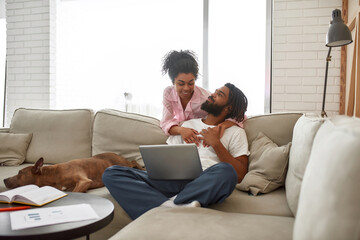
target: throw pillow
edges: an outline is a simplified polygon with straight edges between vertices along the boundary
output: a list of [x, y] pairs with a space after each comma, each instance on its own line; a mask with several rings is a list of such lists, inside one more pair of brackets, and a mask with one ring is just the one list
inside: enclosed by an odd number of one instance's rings
[[268, 193], [284, 185], [287, 170], [288, 160], [288, 156], [291, 145], [291, 143], [280, 147], [271, 140], [264, 134], [261, 131], [256, 138], [255, 138], [250, 147], [249, 166], [248, 172], [245, 176], [241, 183], [237, 184], [237, 189], [244, 191], [250, 191], [253, 195], [257, 195], [260, 193]]
[[29, 145], [32, 138], [32, 134], [24, 134], [4, 133], [0, 133], [0, 166], [13, 166], [22, 164], [24, 162]]

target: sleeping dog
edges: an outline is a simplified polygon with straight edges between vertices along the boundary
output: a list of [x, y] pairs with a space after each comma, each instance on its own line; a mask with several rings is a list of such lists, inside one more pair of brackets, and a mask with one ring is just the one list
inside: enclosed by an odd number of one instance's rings
[[8, 188], [14, 188], [25, 185], [32, 184], [40, 186], [52, 186], [60, 190], [78, 192], [86, 192], [87, 190], [96, 188], [103, 187], [102, 176], [105, 169], [113, 165], [126, 166], [132, 168], [136, 168], [142, 170], [146, 170], [134, 160], [130, 162], [124, 158], [114, 153], [102, 153], [89, 158], [76, 159], [63, 163], [47, 166], [43, 166], [44, 161], [42, 157], [32, 166], [26, 167], [19, 171], [18, 175], [4, 179], [5, 186]]

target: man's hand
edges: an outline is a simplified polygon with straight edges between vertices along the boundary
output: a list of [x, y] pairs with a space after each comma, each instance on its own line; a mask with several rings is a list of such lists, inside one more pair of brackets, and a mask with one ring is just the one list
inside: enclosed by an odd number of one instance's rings
[[220, 135], [219, 131], [215, 128], [206, 128], [208, 129], [204, 129], [199, 133], [203, 136], [199, 139], [203, 140], [203, 146], [205, 147], [210, 146], [214, 147], [216, 144], [220, 143]]

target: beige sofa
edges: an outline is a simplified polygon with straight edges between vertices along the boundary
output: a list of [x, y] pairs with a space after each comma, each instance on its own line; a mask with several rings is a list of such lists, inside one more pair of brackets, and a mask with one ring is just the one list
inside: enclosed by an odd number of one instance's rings
[[[115, 204], [115, 216], [113, 221], [105, 228], [91, 235], [91, 239], [190, 239], [360, 239], [360, 191], [358, 185], [360, 181], [360, 120], [343, 116], [327, 119], [296, 113], [283, 113], [258, 116], [249, 118], [244, 125], [251, 150], [249, 172], [242, 183], [238, 184], [232, 195], [221, 204], [214, 205], [209, 208], [179, 208], [173, 209], [160, 207], [149, 211], [133, 222], [110, 195], [106, 188], [95, 189], [87, 192], [109, 198]], [[0, 166], [1, 179], [14, 175], [18, 170], [33, 163], [41, 156], [49, 164], [66, 161], [75, 158], [86, 157], [103, 152], [115, 152], [130, 160], [136, 160], [143, 164], [137, 146], [141, 144], [156, 144], [165, 143], [166, 137], [159, 127], [159, 120], [150, 117], [113, 110], [102, 110], [95, 113], [90, 110], [50, 110], [18, 109], [14, 114], [10, 128], [0, 129], [0, 133], [12, 133], [25, 139], [22, 145], [25, 162], [18, 166]], [[0, 191], [7, 190], [1, 180]], [[30, 143], [26, 149], [26, 140]]]

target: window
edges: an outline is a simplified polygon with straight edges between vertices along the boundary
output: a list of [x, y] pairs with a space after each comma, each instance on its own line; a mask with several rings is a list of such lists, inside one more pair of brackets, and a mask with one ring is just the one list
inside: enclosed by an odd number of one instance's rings
[[209, 90], [212, 91], [230, 81], [243, 91], [249, 100], [247, 115], [264, 114], [265, 92], [265, 58], [266, 36], [266, 1], [248, 1], [228, 0], [210, 1], [209, 6], [209, 74]]
[[[232, 82], [244, 91], [250, 101], [247, 114], [264, 113], [264, 91], [260, 86], [265, 84], [265, 21], [266, 13], [261, 5], [266, 7], [266, 3], [230, 0], [118, 0], [77, 0], [75, 1], [60, 1], [57, 7], [57, 63], [56, 108], [90, 108], [97, 110], [104, 108], [111, 108], [154, 116], [160, 119], [162, 112], [162, 94], [165, 87], [171, 84], [170, 78], [161, 74], [161, 62], [164, 55], [171, 50], [190, 49], [197, 53], [201, 73], [205, 66], [209, 74], [201, 74], [196, 85], [207, 87], [211, 91], [227, 82]], [[245, 44], [246, 39], [241, 39], [246, 31], [254, 31], [255, 38]], [[255, 12], [262, 17], [254, 18], [252, 13], [242, 14], [243, 9], [255, 8], [259, 8]], [[203, 17], [204, 3], [209, 3], [208, 20]], [[204, 18], [209, 24], [209, 35], [204, 35]], [[205, 38], [208, 38], [209, 46], [203, 44]], [[241, 24], [249, 26], [245, 31]], [[208, 56], [206, 65], [203, 56]], [[248, 37], [252, 33], [246, 33]]]
[[[199, 13], [202, 9], [201, 1], [185, 0], [155, 0], [151, 1], [145, 0], [103, 1], [85, 0], [83, 1], [67, 1], [61, 2], [58, 19], [57, 46], [57, 108], [82, 107], [90, 107], [97, 110], [103, 108], [111, 108], [147, 114], [160, 118], [162, 111], [162, 94], [165, 87], [171, 84], [170, 80], [161, 74], [161, 59], [170, 49], [194, 49], [201, 57], [202, 49], [202, 17]], [[125, 101], [124, 93], [131, 93], [132, 97], [130, 101]]]

